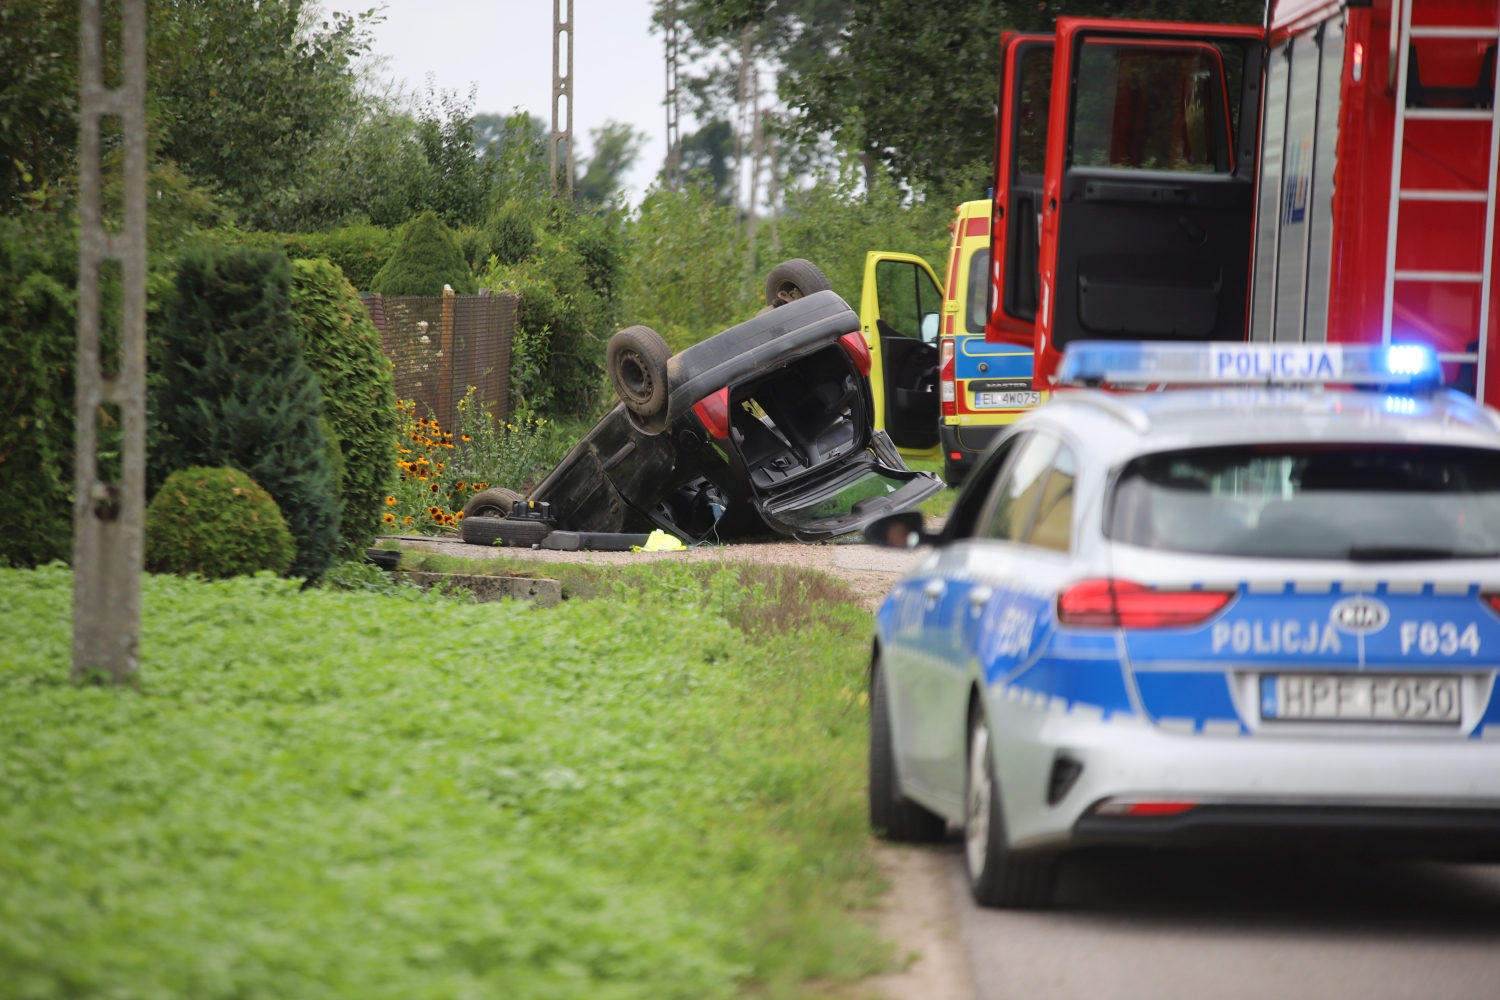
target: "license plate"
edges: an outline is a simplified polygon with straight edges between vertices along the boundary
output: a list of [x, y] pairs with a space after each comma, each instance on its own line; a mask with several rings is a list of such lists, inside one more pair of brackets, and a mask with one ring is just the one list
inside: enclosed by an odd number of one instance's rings
[[1012, 392], [980, 392], [975, 394], [975, 408], [1023, 408], [1036, 406], [1040, 400], [1040, 393], [1036, 391], [1014, 391]]
[[1369, 674], [1263, 674], [1261, 678], [1261, 716], [1267, 720], [1423, 723], [1456, 726], [1460, 723], [1461, 711], [1459, 678], [1451, 676]]

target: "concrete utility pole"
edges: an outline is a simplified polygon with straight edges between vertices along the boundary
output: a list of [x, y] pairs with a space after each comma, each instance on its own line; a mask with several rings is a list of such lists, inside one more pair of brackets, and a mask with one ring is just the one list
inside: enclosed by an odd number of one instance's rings
[[[554, 0], [552, 127], [550, 145], [551, 186], [554, 194], [564, 193], [571, 199], [574, 186], [573, 116], [572, 86], [573, 70], [574, 0], [566, 0], [567, 16], [563, 19], [561, 11], [564, 0]], [[562, 62], [564, 46], [566, 50], [565, 69]], [[559, 106], [561, 101], [566, 111], [560, 115]]]
[[[74, 516], [73, 679], [102, 676], [117, 684], [131, 683], [137, 675], [141, 610], [145, 466], [146, 60], [146, 0], [121, 0], [122, 22], [119, 50], [122, 54], [123, 86], [108, 90], [103, 83], [102, 0], [80, 0], [80, 68], [78, 358], [76, 378], [76, 462]], [[104, 227], [101, 206], [101, 119], [116, 115], [123, 133], [124, 215], [122, 231], [111, 235]], [[123, 289], [118, 359], [101, 359], [99, 278], [103, 261], [120, 261]], [[121, 433], [119, 482], [105, 482], [100, 477], [98, 449], [100, 423], [117, 420]]]
[[681, 147], [678, 106], [678, 73], [680, 46], [679, 21], [677, 14], [676, 0], [664, 0], [665, 38], [665, 92], [667, 152], [664, 173], [664, 181], [668, 190], [678, 191], [681, 184]]
[[743, 210], [743, 176], [746, 166], [746, 148], [748, 144], [750, 125], [747, 104], [749, 100], [749, 74], [751, 54], [751, 27], [747, 24], [742, 31], [736, 98], [737, 114], [735, 133], [735, 176], [734, 207], [738, 210]]

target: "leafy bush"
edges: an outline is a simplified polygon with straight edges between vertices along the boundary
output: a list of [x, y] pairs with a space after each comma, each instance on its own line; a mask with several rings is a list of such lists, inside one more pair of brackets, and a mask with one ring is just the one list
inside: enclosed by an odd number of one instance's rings
[[648, 193], [629, 223], [631, 264], [623, 292], [623, 313], [626, 322], [645, 325], [660, 332], [676, 352], [753, 315], [764, 304], [753, 274], [748, 271], [747, 250], [734, 209], [717, 204], [709, 187], [695, 183], [675, 192], [655, 187]]
[[347, 549], [365, 548], [378, 530], [385, 494], [394, 477], [397, 418], [392, 364], [382, 351], [381, 339], [354, 289], [335, 266], [323, 260], [299, 260], [292, 263], [291, 307], [303, 335], [303, 356], [318, 377], [322, 392], [324, 418], [341, 452], [343, 472], [340, 478], [341, 530]]
[[612, 212], [600, 215], [579, 212], [571, 205], [555, 203], [550, 206], [538, 233], [536, 254], [511, 266], [501, 263], [483, 279], [488, 288], [519, 295], [515, 340], [512, 347], [512, 387], [527, 407], [549, 416], [588, 414], [596, 408], [604, 385], [603, 348], [618, 327], [620, 289], [625, 262], [620, 216]]
[[524, 408], [516, 410], [504, 421], [497, 420], [477, 401], [474, 388], [470, 388], [458, 405], [460, 434], [450, 465], [457, 480], [503, 486], [524, 494], [565, 456], [574, 442], [558, 433], [558, 424]]
[[275, 499], [298, 546], [291, 573], [316, 579], [331, 562], [338, 548], [340, 507], [328, 452], [331, 446], [322, 427], [323, 409], [318, 379], [303, 358], [303, 341], [290, 309], [291, 266], [281, 254], [239, 248], [191, 251], [180, 258], [176, 294], [156, 352], [160, 372], [154, 381], [153, 408], [160, 426], [153, 464], [158, 476], [191, 466], [228, 466], [246, 472]]
[[75, 379], [77, 346], [76, 309], [76, 249], [68, 229], [35, 217], [0, 218], [0, 564], [32, 565], [71, 557]]
[[[880, 887], [863, 811], [868, 613], [821, 601], [817, 576], [657, 564], [615, 571], [600, 600], [573, 599], [542, 613], [514, 603], [472, 605], [406, 589], [395, 596], [313, 589], [265, 576], [209, 583], [160, 575], [145, 580], [141, 694], [68, 685], [71, 573], [0, 570], [0, 604], [22, 627], [0, 653], [1, 897], [0, 959], [7, 995], [312, 999], [480, 996], [665, 1000], [801, 995], [807, 978], [818, 992], [856, 993], [831, 984], [879, 969], [887, 953], [859, 918]], [[817, 606], [827, 626], [774, 616], [776, 606], [801, 617]], [[767, 625], [749, 637], [729, 622]]]
[[151, 573], [198, 574], [210, 579], [252, 574], [263, 570], [284, 573], [295, 555], [295, 544], [275, 501], [249, 477], [237, 470], [194, 467], [172, 473], [147, 506], [145, 518], [145, 566]]
[[528, 259], [536, 252], [538, 237], [532, 211], [524, 204], [512, 201], [502, 206], [490, 220], [487, 233], [490, 253], [496, 257], [501, 265], [513, 265]]
[[370, 291], [393, 296], [426, 296], [441, 295], [445, 284], [450, 285], [458, 294], [474, 294], [477, 286], [453, 234], [430, 209], [415, 218], [403, 228], [390, 257], [370, 283]]

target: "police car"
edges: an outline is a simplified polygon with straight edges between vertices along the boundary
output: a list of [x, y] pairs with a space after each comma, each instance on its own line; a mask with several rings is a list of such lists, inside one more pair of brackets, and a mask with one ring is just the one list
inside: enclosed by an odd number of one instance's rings
[[933, 543], [935, 551], [893, 589], [878, 612], [871, 678], [870, 817], [875, 830], [892, 839], [933, 840], [961, 824], [973, 895], [983, 905], [1045, 906], [1061, 852], [1094, 844], [1297, 846], [1472, 859], [1500, 852], [1500, 697], [1492, 698], [1500, 655], [1500, 413], [1437, 386], [1438, 360], [1427, 348], [1248, 344], [1070, 344], [1053, 400], [1015, 423], [977, 465], [940, 536], [924, 536], [919, 513], [891, 514], [867, 528], [869, 541], [891, 547]]

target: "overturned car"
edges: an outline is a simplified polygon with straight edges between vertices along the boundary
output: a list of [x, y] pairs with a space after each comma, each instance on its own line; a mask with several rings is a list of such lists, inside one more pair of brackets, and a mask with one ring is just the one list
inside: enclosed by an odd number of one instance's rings
[[870, 355], [856, 315], [809, 262], [793, 260], [774, 269], [767, 284], [768, 308], [756, 317], [673, 355], [661, 337], [646, 327], [632, 327], [615, 334], [608, 345], [607, 370], [621, 400], [526, 498], [505, 489], [489, 489], [469, 500], [461, 527], [465, 542], [565, 548], [621, 548], [660, 528], [688, 542], [762, 535], [769, 529], [809, 542], [859, 530], [875, 518], [912, 507], [943, 488], [936, 475], [908, 470], [886, 433], [873, 429], [873, 402], [869, 385]]

